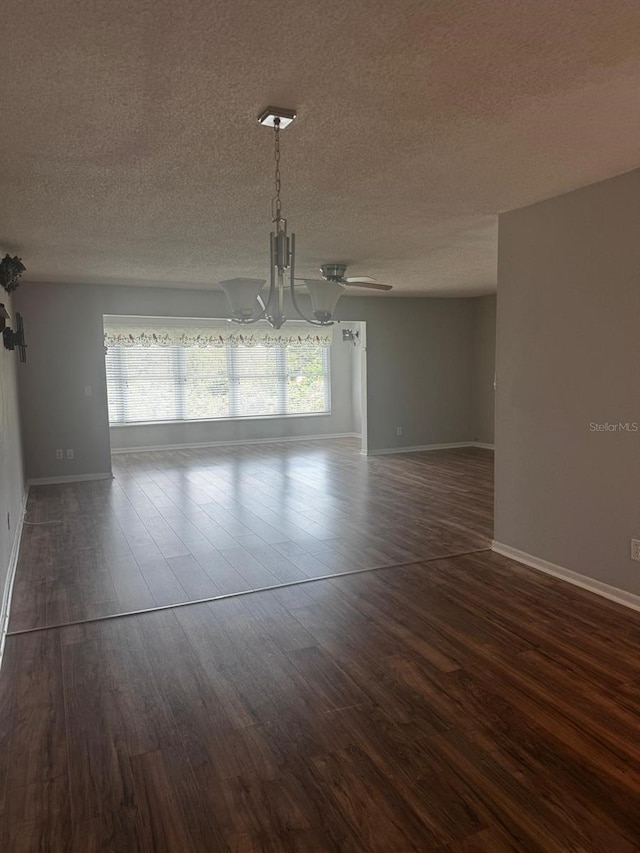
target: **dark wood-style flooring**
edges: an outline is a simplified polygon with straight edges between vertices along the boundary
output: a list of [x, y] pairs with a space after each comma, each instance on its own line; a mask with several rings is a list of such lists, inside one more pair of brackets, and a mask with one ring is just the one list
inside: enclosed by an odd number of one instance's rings
[[463, 451], [363, 460], [346, 444], [291, 449], [255, 448], [213, 455], [154, 454], [121, 459], [115, 482], [34, 490], [28, 520], [64, 522], [27, 529], [11, 626], [84, 617], [94, 621], [9, 635], [0, 678], [0, 849], [5, 853], [286, 853], [404, 853], [409, 850], [460, 853], [631, 853], [640, 847], [640, 615], [485, 550], [319, 580], [119, 618], [99, 618], [138, 605], [201, 597], [193, 582], [235, 577], [242, 591], [263, 585], [266, 570], [278, 581], [297, 568], [305, 579], [321, 565], [322, 575], [380, 564], [483, 547], [490, 535], [490, 453]]
[[1, 849], [8, 853], [130, 851], [301, 851], [442, 851], [498, 853], [509, 851], [626, 853], [640, 849], [640, 615], [487, 552], [401, 568], [348, 576], [182, 608], [9, 637], [0, 685]]
[[144, 453], [114, 456], [114, 480], [31, 487], [11, 612], [10, 632], [219, 596], [321, 576], [454, 554], [488, 547], [492, 536], [493, 484], [491, 451], [469, 449], [363, 458], [354, 439]]

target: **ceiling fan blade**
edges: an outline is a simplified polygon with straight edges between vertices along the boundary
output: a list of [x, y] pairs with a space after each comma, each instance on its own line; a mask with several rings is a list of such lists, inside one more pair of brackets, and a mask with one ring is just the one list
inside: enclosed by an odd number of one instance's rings
[[353, 283], [377, 283], [378, 281], [377, 279], [367, 276], [358, 276], [354, 277], [346, 277], [344, 280], [345, 282], [350, 284]]
[[319, 279], [301, 278], [295, 277], [294, 281], [300, 283], [295, 286], [299, 287], [303, 287], [307, 283], [334, 284], [338, 284], [344, 287], [346, 286], [346, 282], [342, 281], [336, 282], [329, 281], [326, 279]]
[[348, 280], [344, 283], [348, 287], [362, 288], [385, 291], [389, 291], [393, 289], [391, 285], [369, 282], [356, 282]]

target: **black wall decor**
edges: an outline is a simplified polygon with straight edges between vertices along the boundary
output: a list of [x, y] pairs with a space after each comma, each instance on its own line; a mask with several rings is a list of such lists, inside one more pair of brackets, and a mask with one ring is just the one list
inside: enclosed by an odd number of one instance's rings
[[21, 258], [16, 256], [12, 257], [7, 253], [0, 263], [0, 283], [9, 294], [18, 287], [20, 277], [26, 268], [22, 263]]
[[26, 363], [26, 346], [24, 334], [24, 327], [22, 317], [20, 313], [15, 313], [16, 327], [15, 331], [7, 327], [2, 332], [3, 343], [5, 348], [12, 351], [18, 348], [20, 362]]

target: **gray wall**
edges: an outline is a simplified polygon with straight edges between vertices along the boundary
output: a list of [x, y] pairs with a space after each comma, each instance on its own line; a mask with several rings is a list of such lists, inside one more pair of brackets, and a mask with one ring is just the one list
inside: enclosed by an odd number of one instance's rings
[[495, 375], [496, 309], [496, 295], [491, 295], [472, 299], [473, 314], [472, 379], [472, 412], [476, 441], [494, 445], [495, 397], [494, 385]]
[[349, 327], [353, 331], [359, 335], [357, 344], [347, 344], [351, 350], [352, 404], [353, 428], [355, 433], [362, 434], [363, 425], [362, 410], [363, 403], [362, 396], [362, 392], [363, 384], [362, 380], [363, 372], [363, 361], [366, 357], [363, 342], [363, 334], [362, 323], [352, 323]]
[[[6, 586], [8, 568], [23, 503], [24, 488], [17, 388], [17, 370], [26, 366], [18, 363], [18, 353], [6, 350], [0, 340], [0, 601], [2, 601]], [[10, 298], [3, 289], [0, 293], [0, 301], [14, 317]], [[10, 527], [7, 520], [9, 515]]]
[[[110, 460], [102, 328], [102, 314], [165, 316], [222, 317], [228, 312], [223, 293], [202, 290], [37, 283], [24, 283], [17, 293], [30, 346], [29, 362], [21, 374], [20, 392], [25, 426], [24, 435], [27, 476], [32, 478], [109, 472]], [[348, 297], [339, 303], [338, 318], [367, 322], [368, 353], [367, 378], [369, 450], [471, 440], [475, 436], [471, 401], [472, 299], [421, 299]], [[56, 461], [55, 448], [74, 448], [75, 460]], [[84, 395], [84, 386], [92, 386], [92, 397]], [[403, 436], [396, 436], [396, 426], [403, 426]]]
[[640, 538], [640, 432], [592, 431], [591, 424], [640, 422], [640, 174], [639, 170], [500, 216], [497, 345], [496, 480], [495, 540], [534, 556], [636, 594], [640, 593], [640, 565], [630, 560], [630, 537]]
[[[473, 314], [471, 300], [450, 298], [394, 299], [348, 297], [340, 305], [340, 316], [348, 320], [366, 321], [367, 357], [368, 451], [472, 440], [474, 432], [471, 402], [471, 355]], [[398, 425], [404, 429], [401, 437], [396, 434]]]
[[354, 432], [352, 389], [352, 347], [342, 341], [342, 336], [338, 332], [335, 336], [330, 351], [331, 381], [331, 414], [308, 417], [296, 417], [253, 419], [240, 419], [229, 421], [206, 421], [186, 423], [119, 426], [111, 427], [110, 432], [112, 450], [227, 441], [245, 441], [257, 439], [341, 434]]
[[[15, 301], [23, 314], [28, 351], [28, 363], [22, 366], [19, 385], [26, 473], [27, 478], [53, 477], [110, 473], [111, 469], [104, 355], [102, 295], [99, 288], [76, 285], [47, 285], [23, 283], [17, 292]], [[65, 459], [56, 460], [56, 448], [65, 450]], [[74, 460], [66, 459], [66, 449], [74, 449]], [[92, 397], [85, 396], [85, 386], [91, 386]]]

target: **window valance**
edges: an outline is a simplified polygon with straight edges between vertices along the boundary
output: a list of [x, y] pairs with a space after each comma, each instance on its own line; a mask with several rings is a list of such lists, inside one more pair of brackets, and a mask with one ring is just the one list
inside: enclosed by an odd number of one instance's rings
[[209, 322], [201, 319], [177, 318], [155, 318], [133, 317], [129, 318], [104, 316], [104, 342], [107, 349], [115, 347], [178, 347], [188, 348], [227, 347], [291, 347], [312, 345], [330, 347], [332, 340], [332, 332], [308, 333], [308, 325], [288, 323], [285, 331], [273, 329], [265, 323], [245, 329], [218, 320]]

